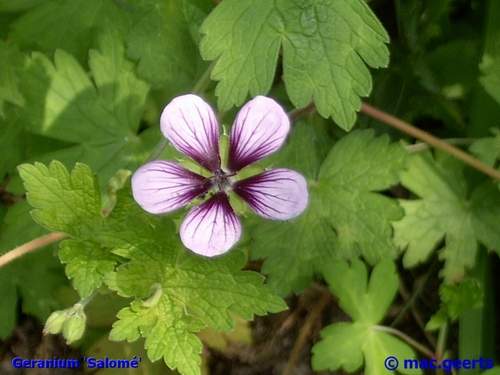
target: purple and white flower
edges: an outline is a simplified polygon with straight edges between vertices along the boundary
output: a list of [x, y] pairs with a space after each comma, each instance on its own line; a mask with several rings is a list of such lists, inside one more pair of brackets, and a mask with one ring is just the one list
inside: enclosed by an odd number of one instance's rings
[[230, 133], [227, 166], [222, 166], [219, 148], [219, 125], [211, 107], [200, 97], [190, 94], [174, 98], [165, 108], [161, 116], [161, 131], [176, 149], [188, 156], [211, 173], [211, 177], [205, 177], [184, 168], [176, 162], [158, 160], [147, 163], [138, 169], [132, 177], [132, 189], [134, 198], [145, 211], [155, 214], [163, 214], [181, 208], [196, 198], [212, 193], [207, 200], [190, 210], [181, 225], [180, 230], [181, 240], [186, 247], [198, 254], [211, 257], [227, 252], [240, 238], [242, 230], [240, 221], [230, 204], [228, 194], [232, 191], [244, 200], [255, 213], [267, 219], [286, 220], [296, 217], [304, 211], [308, 203], [307, 183], [302, 175], [289, 169], [272, 169], [251, 177], [238, 180], [239, 171], [276, 151], [283, 145], [290, 128], [289, 118], [280, 105], [270, 98], [258, 96], [244, 105], [239, 112]]

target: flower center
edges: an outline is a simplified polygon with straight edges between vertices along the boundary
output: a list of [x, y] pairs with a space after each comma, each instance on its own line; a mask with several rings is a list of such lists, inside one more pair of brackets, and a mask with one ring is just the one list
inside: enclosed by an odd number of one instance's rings
[[214, 188], [219, 192], [227, 192], [231, 189], [232, 185], [232, 182], [231, 177], [235, 175], [235, 173], [228, 173], [221, 169], [218, 169], [211, 178], [212, 186]]

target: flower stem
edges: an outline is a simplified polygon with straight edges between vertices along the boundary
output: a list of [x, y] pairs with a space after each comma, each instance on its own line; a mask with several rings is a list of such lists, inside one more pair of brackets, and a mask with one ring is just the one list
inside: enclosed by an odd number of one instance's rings
[[82, 309], [84, 309], [97, 295], [97, 291], [93, 291], [91, 295], [80, 300], [77, 304], [81, 305]]
[[479, 171], [491, 177], [496, 180], [500, 180], [500, 172], [458, 148], [434, 136], [429, 133], [417, 128], [410, 124], [398, 118], [380, 110], [364, 102], [361, 107], [361, 112], [365, 114], [416, 138], [428, 144], [453, 156]]
[[196, 83], [195, 84], [192, 91], [194, 93], [203, 93], [207, 88], [210, 83], [210, 76], [212, 71], [215, 64], [215, 62], [212, 62], [207, 68]]
[[315, 111], [315, 107], [313, 103], [311, 103], [305, 107], [293, 110], [287, 113], [291, 123], [295, 122], [299, 117], [309, 114]]
[[148, 162], [158, 159], [158, 158], [162, 153], [166, 146], [167, 146], [168, 142], [166, 138], [162, 138], [158, 144], [155, 147], [147, 159], [147, 163]]
[[0, 257], [0, 268], [6, 265], [16, 259], [26, 254], [34, 251], [41, 248], [65, 238], [67, 235], [61, 232], [54, 232], [37, 238], [11, 250], [1, 256]]
[[394, 328], [385, 326], [375, 325], [374, 328], [378, 331], [385, 332], [391, 334], [400, 338], [414, 348], [427, 357], [432, 359], [435, 358], [435, 354], [428, 348], [424, 345], [418, 342], [412, 338], [401, 331]]

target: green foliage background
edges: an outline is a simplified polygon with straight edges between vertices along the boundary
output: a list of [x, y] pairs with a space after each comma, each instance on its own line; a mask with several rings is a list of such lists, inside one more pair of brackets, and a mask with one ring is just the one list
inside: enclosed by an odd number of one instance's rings
[[[16, 325], [19, 309], [45, 322], [47, 333], [63, 333], [68, 342], [80, 341], [84, 331], [95, 332], [91, 311], [101, 298], [114, 298], [110, 316], [101, 326], [112, 341], [142, 342], [133, 350], [145, 350], [151, 362], [163, 359], [167, 366], [185, 375], [202, 374], [202, 330], [231, 331], [240, 317], [250, 322], [254, 317], [286, 310], [285, 298], [318, 284], [325, 284], [347, 317], [326, 327], [312, 349], [311, 369], [385, 374], [384, 357], [415, 358], [423, 353], [388, 327], [401, 279], [410, 277], [423, 268], [438, 272], [435, 294], [442, 301], [426, 319], [428, 335], [441, 339], [450, 328], [459, 333], [456, 342], [438, 340], [434, 353], [449, 349], [448, 355], [469, 358], [495, 355], [494, 325], [500, 308], [493, 298], [499, 279], [490, 275], [500, 252], [500, 183], [447, 154], [432, 149], [370, 117], [357, 114], [364, 100], [463, 149], [500, 171], [500, 3], [495, 0], [221, 0], [0, 0], [0, 254], [51, 231], [64, 232], [67, 238], [0, 268], [0, 339], [8, 338]], [[127, 177], [162, 145], [158, 117], [164, 105], [176, 95], [197, 91], [215, 106], [225, 129], [229, 129], [238, 106], [259, 93], [274, 97], [290, 111], [315, 104], [295, 121], [286, 145], [280, 152], [262, 161], [260, 167], [280, 166], [299, 170], [308, 180], [311, 203], [303, 215], [289, 222], [262, 221], [243, 209], [244, 239], [227, 255], [213, 260], [196, 257], [183, 248], [176, 230], [182, 212], [159, 218], [143, 212], [132, 199]], [[167, 146], [159, 157], [179, 160], [183, 157]], [[245, 270], [249, 260], [262, 264], [259, 272]], [[93, 335], [82, 347], [92, 347]]]

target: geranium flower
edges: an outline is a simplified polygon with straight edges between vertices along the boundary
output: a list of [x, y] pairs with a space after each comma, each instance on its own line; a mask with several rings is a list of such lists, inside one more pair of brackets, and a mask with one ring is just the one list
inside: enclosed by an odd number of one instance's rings
[[294, 171], [282, 168], [267, 170], [255, 176], [238, 180], [238, 173], [244, 168], [278, 150], [284, 142], [290, 128], [290, 121], [282, 107], [270, 98], [259, 96], [250, 101], [239, 111], [230, 133], [227, 166], [222, 166], [219, 150], [219, 125], [211, 107], [200, 97], [191, 94], [177, 97], [166, 106], [161, 115], [161, 131], [174, 147], [211, 172], [211, 177], [205, 177], [184, 168], [176, 162], [158, 160], [147, 163], [138, 169], [132, 177], [132, 189], [134, 198], [143, 209], [154, 214], [163, 214], [181, 208], [196, 198], [210, 193], [210, 198], [190, 210], [181, 225], [180, 230], [181, 240], [186, 247], [198, 254], [211, 257], [227, 252], [240, 238], [242, 230], [241, 223], [230, 204], [228, 194], [233, 192], [243, 199], [255, 213], [267, 219], [286, 220], [297, 216], [304, 211], [308, 203], [307, 185], [303, 176]]

